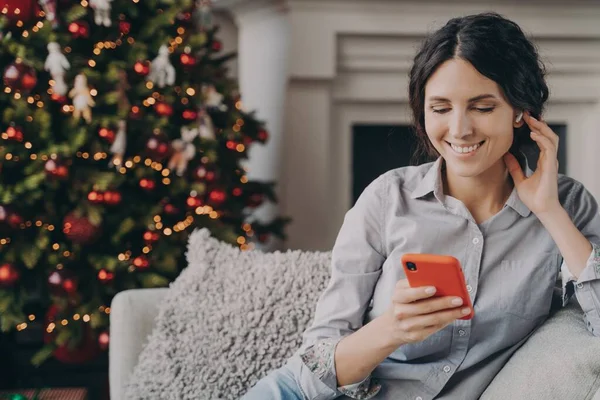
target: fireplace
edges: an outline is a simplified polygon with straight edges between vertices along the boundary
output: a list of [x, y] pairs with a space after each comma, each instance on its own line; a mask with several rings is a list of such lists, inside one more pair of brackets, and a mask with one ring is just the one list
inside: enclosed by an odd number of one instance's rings
[[352, 161], [352, 206], [366, 186], [379, 176], [389, 170], [410, 165], [417, 165], [428, 160], [421, 158], [416, 158], [416, 138], [410, 126], [404, 125], [374, 125], [358, 124], [353, 126]]

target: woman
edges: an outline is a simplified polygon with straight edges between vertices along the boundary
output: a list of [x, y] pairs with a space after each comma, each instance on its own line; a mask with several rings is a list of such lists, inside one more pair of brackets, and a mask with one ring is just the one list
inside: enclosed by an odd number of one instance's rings
[[[509, 357], [549, 315], [554, 284], [563, 266], [563, 293], [571, 284], [584, 311], [589, 331], [600, 337], [600, 220], [596, 201], [579, 182], [558, 174], [557, 150], [559, 138], [540, 117], [548, 94], [543, 68], [534, 47], [515, 23], [491, 13], [453, 19], [427, 39], [416, 56], [410, 75], [410, 102], [418, 135], [429, 153], [438, 157], [436, 162], [388, 171], [370, 184], [346, 216], [333, 250], [331, 281], [318, 302], [313, 325], [304, 333], [304, 344], [285, 366], [271, 373], [248, 392], [244, 399], [333, 399], [341, 396], [354, 399], [478, 399]], [[399, 261], [404, 253], [450, 254], [460, 260], [474, 307], [473, 320], [459, 320], [471, 310], [463, 308], [460, 299], [434, 296], [436, 288], [409, 288]], [[535, 173], [529, 169], [521, 151], [529, 144], [537, 145], [541, 152]]]

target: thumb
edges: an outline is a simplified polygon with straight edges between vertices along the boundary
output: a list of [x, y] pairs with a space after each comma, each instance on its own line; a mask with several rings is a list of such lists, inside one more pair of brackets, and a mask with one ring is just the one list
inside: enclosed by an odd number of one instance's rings
[[524, 179], [525, 181], [525, 176], [515, 156], [510, 153], [506, 153], [503, 157], [504, 161], [511, 176], [516, 185], [520, 184]]

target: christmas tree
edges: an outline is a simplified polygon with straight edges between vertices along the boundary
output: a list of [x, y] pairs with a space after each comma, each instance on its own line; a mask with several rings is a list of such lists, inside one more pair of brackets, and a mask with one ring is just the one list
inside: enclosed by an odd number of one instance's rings
[[242, 162], [254, 142], [263, 143], [269, 138], [263, 124], [243, 108], [236, 82], [227, 76], [226, 62], [236, 55], [222, 53], [208, 0], [83, 0], [79, 2], [56, 0], [0, 0], [0, 57], [4, 86], [0, 94], [0, 329], [18, 335], [37, 326], [47, 343], [32, 360], [38, 364], [52, 355], [65, 362], [86, 361], [108, 345], [110, 302], [115, 293], [130, 288], [166, 286], [185, 266], [184, 253], [188, 235], [193, 228], [208, 227], [215, 237], [247, 249], [274, 236], [284, 238], [285, 217], [264, 224], [251, 218], [252, 210], [268, 200], [275, 201], [274, 182], [249, 182]]

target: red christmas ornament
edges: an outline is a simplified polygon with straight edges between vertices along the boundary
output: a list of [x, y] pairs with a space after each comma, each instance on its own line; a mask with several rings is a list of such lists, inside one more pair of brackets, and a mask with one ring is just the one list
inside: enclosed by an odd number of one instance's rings
[[48, 175], [60, 179], [64, 179], [68, 177], [69, 173], [67, 166], [63, 164], [56, 160], [50, 159], [45, 163], [45, 169]]
[[0, 12], [6, 16], [9, 21], [14, 22], [19, 21], [27, 22], [34, 19], [39, 11], [36, 1], [32, 0], [0, 0]]
[[180, 60], [182, 64], [183, 65], [188, 67], [193, 66], [196, 64], [196, 58], [188, 54], [184, 53], [183, 52], [180, 56]]
[[237, 197], [241, 196], [243, 192], [241, 188], [237, 187], [233, 189], [232, 194]]
[[98, 133], [101, 138], [105, 139], [108, 143], [112, 144], [114, 142], [115, 138], [115, 133], [113, 130], [106, 128], [101, 128]]
[[197, 180], [208, 182], [208, 183], [213, 182], [216, 180], [217, 175], [215, 171], [208, 168], [203, 165], [200, 165], [195, 169], [194, 174], [194, 178], [199, 179]]
[[144, 178], [140, 180], [139, 184], [141, 188], [147, 191], [152, 191], [156, 186], [155, 182], [153, 180], [145, 178]]
[[221, 51], [222, 47], [222, 43], [218, 40], [214, 40], [211, 45], [212, 49], [214, 52], [218, 52]]
[[104, 351], [108, 349], [109, 345], [110, 339], [109, 333], [105, 332], [102, 332], [98, 337], [98, 342], [100, 349]]
[[154, 108], [155, 108], [156, 113], [161, 116], [165, 116], [168, 117], [172, 115], [173, 113], [173, 107], [170, 105], [166, 103], [162, 102], [157, 102]]
[[88, 194], [88, 199], [91, 203], [95, 204], [118, 205], [121, 201], [122, 198], [120, 193], [115, 191], [98, 192], [94, 190]]
[[12, 140], [20, 142], [22, 142], [24, 137], [23, 133], [20, 127], [16, 127], [10, 126], [6, 131], [7, 137], [8, 135], [8, 140]]
[[171, 204], [167, 204], [164, 206], [164, 210], [166, 214], [170, 215], [174, 215], [178, 213], [179, 213], [179, 209], [177, 208]]
[[140, 255], [133, 260], [133, 265], [139, 270], [144, 270], [148, 268], [149, 266], [149, 262], [147, 258], [145, 256], [141, 255]]
[[178, 14], [177, 19], [179, 19], [181, 21], [189, 21], [191, 18], [191, 13], [189, 12], [186, 12]]
[[[61, 362], [68, 364], [82, 364], [91, 361], [99, 355], [100, 351], [98, 341], [94, 338], [92, 330], [89, 323], [80, 322], [71, 322], [84, 324], [83, 333], [81, 339], [78, 343], [73, 342], [73, 339], [64, 344], [58, 346], [53, 353], [54, 358]], [[67, 319], [68, 315], [59, 316], [57, 305], [52, 305], [47, 312], [45, 319], [46, 326], [48, 326], [51, 322], [58, 326], [61, 319]], [[61, 328], [56, 328], [49, 332], [44, 330], [44, 343], [50, 343], [54, 341], [56, 336], [56, 331]]]
[[13, 63], [8, 65], [5, 70], [3, 76], [3, 80], [5, 85], [13, 89], [18, 90], [19, 88], [19, 83], [21, 74], [20, 69], [22, 67], [22, 63]]
[[121, 203], [122, 197], [120, 193], [115, 191], [108, 191], [104, 193], [104, 199], [103, 199], [105, 204], [113, 206]]
[[192, 196], [189, 196], [186, 202], [189, 208], [196, 208], [202, 206], [202, 201], [200, 198]]
[[150, 244], [158, 241], [160, 237], [159, 233], [157, 232], [151, 231], [147, 231], [143, 234], [143, 238], [146, 244]]
[[37, 82], [37, 78], [34, 70], [31, 70], [31, 71], [24, 74], [21, 80], [22, 87], [25, 91], [29, 91], [33, 89], [36, 86]]
[[198, 115], [197, 111], [193, 110], [184, 110], [182, 114], [183, 119], [191, 121], [196, 120], [196, 119]]
[[103, 194], [99, 192], [95, 191], [93, 191], [88, 194], [88, 201], [89, 201], [94, 204], [101, 204], [103, 200]]
[[224, 190], [220, 189], [213, 189], [209, 194], [209, 201], [214, 205], [219, 205], [223, 203], [226, 199], [226, 194]]
[[100, 228], [92, 224], [87, 218], [76, 216], [74, 212], [66, 215], [63, 224], [63, 232], [73, 243], [82, 244], [90, 244], [97, 238], [100, 232]]
[[133, 119], [138, 119], [142, 116], [142, 112], [140, 107], [138, 106], [134, 106], [131, 108], [130, 117]]
[[263, 129], [259, 131], [257, 136], [259, 140], [263, 141], [264, 143], [268, 138], [268, 132], [265, 130]]
[[104, 269], [101, 269], [98, 273], [98, 279], [101, 283], [106, 284], [110, 283], [113, 281], [114, 277], [114, 273], [108, 271]]
[[150, 69], [148, 61], [139, 61], [134, 64], [134, 71], [138, 74], [142, 76], [144, 76], [148, 75]]
[[20, 273], [15, 266], [9, 263], [4, 264], [0, 265], [0, 288], [7, 289], [13, 287], [20, 277]]
[[61, 104], [65, 104], [67, 102], [67, 98], [66, 96], [62, 96], [56, 93], [54, 93], [51, 95], [51, 99], [56, 102]]
[[89, 32], [90, 32], [88, 23], [84, 21], [77, 21], [69, 24], [68, 29], [68, 30], [72, 35], [74, 39], [81, 38], [88, 38], [89, 36]]
[[246, 146], [248, 146], [253, 143], [253, 139], [249, 136], [244, 136], [243, 139], [243, 144]]
[[146, 144], [146, 152], [148, 156], [155, 160], [161, 160], [167, 157], [169, 153], [171, 148], [169, 143], [168, 138], [164, 133], [160, 133], [156, 134], [153, 134], [148, 140]]
[[4, 72], [3, 79], [6, 86], [18, 91], [29, 91], [35, 87], [37, 83], [37, 79], [35, 69], [20, 62], [16, 62], [7, 66]]
[[237, 143], [236, 142], [232, 140], [228, 140], [226, 143], [226, 147], [231, 150], [235, 150], [237, 145]]
[[50, 290], [53, 294], [57, 296], [61, 296], [67, 294], [71, 294], [76, 292], [78, 287], [78, 280], [76, 276], [71, 272], [63, 269], [59, 270], [53, 270], [48, 277], [48, 283]]
[[131, 26], [131, 23], [126, 21], [120, 21], [119, 24], [119, 29], [122, 34], [125, 35], [129, 34]]
[[77, 281], [73, 279], [69, 278], [65, 280], [63, 284], [63, 288], [66, 292], [70, 294], [76, 292], [77, 288]]
[[15, 212], [11, 210], [4, 206], [0, 205], [0, 234], [6, 234], [20, 227], [23, 222], [23, 218]]

